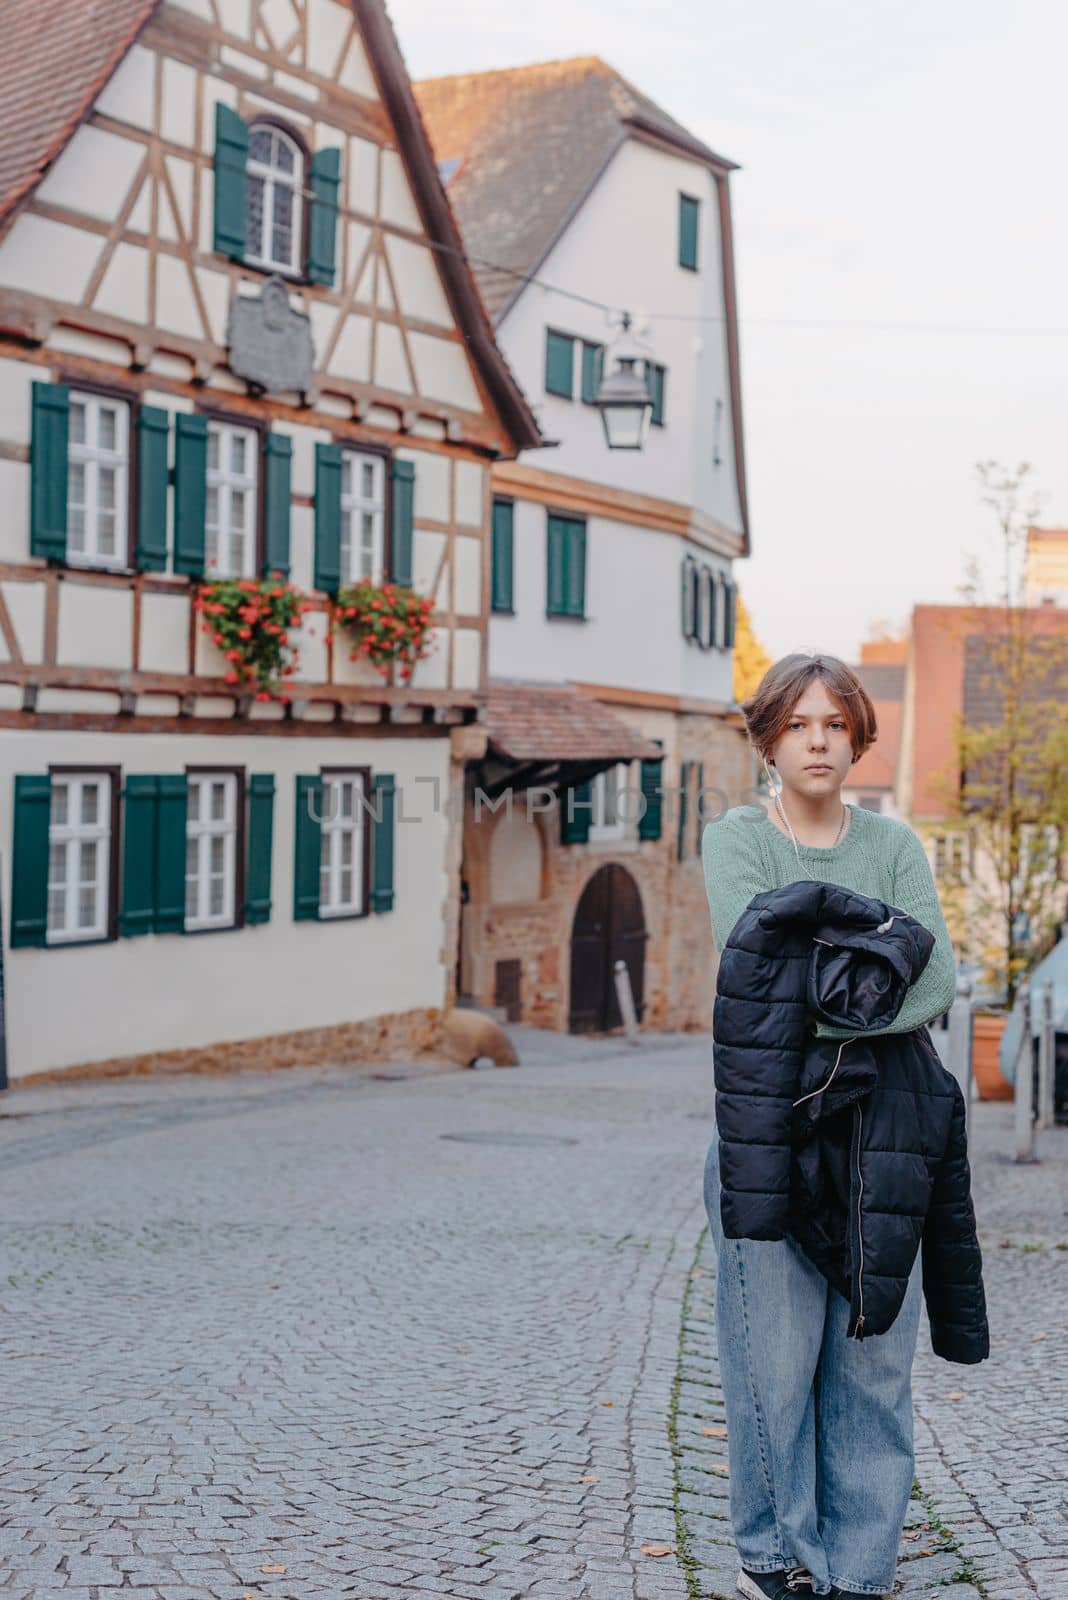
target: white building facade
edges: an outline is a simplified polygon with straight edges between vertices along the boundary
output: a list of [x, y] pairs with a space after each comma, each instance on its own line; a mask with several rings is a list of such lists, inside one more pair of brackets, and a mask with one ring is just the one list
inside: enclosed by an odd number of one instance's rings
[[[710, 949], [693, 935], [708, 924], [698, 857], [701, 819], [742, 800], [750, 769], [732, 688], [736, 582], [733, 565], [749, 551], [729, 184], [732, 167], [597, 58], [585, 58], [520, 69], [419, 82], [416, 91], [502, 350], [531, 401], [549, 448], [495, 465], [490, 651], [490, 747], [507, 751], [525, 686], [579, 688], [636, 740], [657, 741], [659, 756], [610, 758], [610, 741], [589, 746], [600, 770], [585, 772], [571, 750], [552, 781], [591, 808], [574, 827], [540, 816], [509, 823], [508, 844], [527, 864], [522, 895], [485, 828], [468, 828], [470, 958], [462, 986], [481, 1002], [496, 998], [498, 965], [519, 962], [526, 987], [514, 1012], [575, 1030], [619, 1023], [611, 973], [625, 943], [643, 948], [642, 972], [630, 975], [647, 1026], [708, 1026], [711, 1019]], [[624, 311], [629, 312], [654, 406], [643, 449], [610, 451], [594, 398]], [[642, 819], [640, 802], [615, 803], [622, 788], [650, 801]], [[616, 941], [605, 929], [620, 920], [628, 931]], [[524, 829], [538, 835], [537, 852], [520, 839]], [[565, 751], [549, 739], [545, 757]]]
[[[538, 441], [534, 419], [499, 354], [471, 278], [391, 30], [379, 0], [293, 0], [282, 28], [276, 8], [186, 0], [71, 15], [61, 37], [37, 37], [16, 67], [26, 94], [58, 74], [69, 94], [0, 163], [0, 793], [8, 1080], [57, 1071], [229, 1058], [281, 1063], [414, 1049], [432, 1040], [454, 980], [463, 768], [482, 749], [490, 588], [491, 462]], [[195, 603], [227, 579], [260, 592], [296, 591], [303, 610], [288, 632], [284, 692], [248, 689]], [[358, 583], [412, 590], [428, 602], [431, 651], [409, 673], [352, 656], [338, 595]]]

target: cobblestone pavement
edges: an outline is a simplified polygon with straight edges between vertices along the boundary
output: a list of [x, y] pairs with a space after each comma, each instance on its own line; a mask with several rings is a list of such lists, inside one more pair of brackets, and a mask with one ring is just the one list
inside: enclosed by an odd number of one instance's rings
[[[547, 1039], [517, 1029], [524, 1066], [497, 1072], [315, 1069], [214, 1078], [137, 1079], [13, 1090], [0, 1100], [0, 1351], [7, 1379], [0, 1431], [0, 1600], [241, 1600], [241, 1596], [573, 1600], [689, 1600], [732, 1593], [736, 1566], [726, 1518], [725, 1441], [701, 1431], [722, 1419], [710, 1309], [715, 1263], [703, 1216], [700, 1176], [713, 1113], [708, 1039], [662, 1037], [631, 1053], [620, 1042]], [[903, 1592], [957, 1600], [1068, 1597], [1065, 1367], [1068, 1315], [1067, 1134], [1042, 1135], [1043, 1165], [1021, 1170], [1001, 1162], [1011, 1108], [978, 1106], [973, 1131], [996, 1355], [978, 1368], [949, 1367], [922, 1348], [916, 1368], [919, 1489], [903, 1549]]]

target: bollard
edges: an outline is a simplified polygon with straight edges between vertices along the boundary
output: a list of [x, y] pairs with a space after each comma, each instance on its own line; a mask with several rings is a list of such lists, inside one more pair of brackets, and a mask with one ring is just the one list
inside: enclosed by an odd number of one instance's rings
[[1025, 983], [1021, 995], [1021, 1009], [1022, 1031], [1015, 1068], [1014, 1083], [1014, 1106], [1015, 1160], [1019, 1163], [1031, 1163], [1037, 1160], [1035, 1150], [1033, 1092], [1033, 1047], [1030, 1012], [1030, 987]]
[[628, 968], [624, 960], [618, 959], [614, 964], [614, 978], [619, 1006], [628, 1042], [633, 1045], [639, 1044], [640, 1040], [636, 1013]]
[[966, 1116], [966, 1129], [970, 1134], [972, 1089], [972, 1038], [973, 1024], [971, 998], [972, 986], [968, 979], [958, 974], [956, 997], [949, 1011], [946, 1033], [946, 1044], [943, 1061], [960, 1086], [964, 1097]]
[[1040, 1024], [1038, 1058], [1038, 1089], [1035, 1127], [1041, 1130], [1053, 1129], [1055, 1117], [1054, 1071], [1055, 1053], [1055, 1038], [1053, 1016], [1053, 981], [1048, 979], [1043, 982], [1040, 1005]]

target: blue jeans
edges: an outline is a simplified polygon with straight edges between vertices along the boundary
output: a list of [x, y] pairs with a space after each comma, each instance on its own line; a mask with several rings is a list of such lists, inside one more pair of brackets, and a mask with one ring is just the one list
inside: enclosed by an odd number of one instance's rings
[[720, 1219], [719, 1138], [714, 1132], [704, 1167], [704, 1199], [718, 1262], [715, 1305], [719, 1363], [727, 1423], [731, 1521], [742, 1565], [762, 1573], [800, 1564], [812, 1573], [814, 1592], [825, 1595], [832, 1585], [881, 1597], [893, 1588], [898, 1547], [914, 1479], [911, 1373], [922, 1300], [922, 1268], [919, 1253], [901, 1309], [888, 1332], [859, 1341], [847, 1339], [848, 1304], [792, 1241], [725, 1240]]

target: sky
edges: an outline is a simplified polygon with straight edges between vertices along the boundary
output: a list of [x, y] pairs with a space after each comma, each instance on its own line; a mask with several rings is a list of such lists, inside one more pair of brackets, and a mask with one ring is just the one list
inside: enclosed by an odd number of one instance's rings
[[1062, 168], [1068, 148], [1062, 108], [1068, 9], [1056, 0], [694, 0], [540, 0], [536, 7], [496, 0], [387, 0], [413, 77], [599, 54], [741, 170], [731, 176], [753, 556], [735, 569], [759, 638], [773, 658], [793, 650], [828, 651], [856, 661], [862, 641], [885, 627], [902, 630], [915, 603], [958, 603], [967, 557], [976, 557], [996, 584], [997, 537], [974, 470], [978, 461], [1030, 462], [1045, 525], [1068, 526], [1068, 217]]

